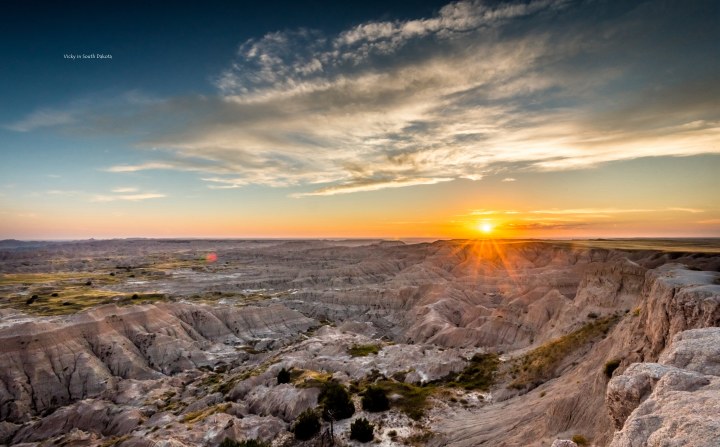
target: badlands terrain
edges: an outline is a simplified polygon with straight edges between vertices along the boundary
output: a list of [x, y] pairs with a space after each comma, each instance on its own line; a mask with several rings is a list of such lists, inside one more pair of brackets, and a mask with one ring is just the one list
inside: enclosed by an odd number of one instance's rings
[[[324, 406], [321, 394], [331, 383], [341, 384], [350, 394], [356, 412], [332, 424], [337, 445], [364, 445], [348, 437], [351, 422], [366, 417], [374, 427], [374, 439], [367, 445], [496, 446], [719, 446], [720, 437], [720, 240], [493, 241], [487, 240], [420, 243], [361, 240], [336, 241], [134, 240], [67, 242], [0, 241], [0, 444], [35, 446], [217, 446], [226, 439], [239, 441], [255, 439], [277, 446], [330, 445], [321, 435], [301, 442], [290, 431], [301, 412]], [[388, 411], [364, 411], [362, 400], [369, 388], [382, 391], [390, 403]]]

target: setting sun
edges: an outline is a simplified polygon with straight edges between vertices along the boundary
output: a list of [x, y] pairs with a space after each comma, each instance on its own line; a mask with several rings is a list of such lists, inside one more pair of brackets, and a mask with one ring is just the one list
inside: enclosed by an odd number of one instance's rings
[[493, 225], [491, 223], [487, 222], [479, 222], [477, 229], [483, 233], [487, 234], [491, 233], [493, 229]]

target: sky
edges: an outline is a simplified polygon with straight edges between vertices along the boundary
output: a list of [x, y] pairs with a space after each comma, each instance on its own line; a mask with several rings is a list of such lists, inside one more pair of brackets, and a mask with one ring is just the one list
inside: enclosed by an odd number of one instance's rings
[[463, 238], [720, 237], [720, 2], [587, 0], [475, 1], [371, 1], [161, 2], [115, 1], [97, 2], [4, 1], [0, 29], [0, 239], [67, 239], [133, 237], [312, 237]]

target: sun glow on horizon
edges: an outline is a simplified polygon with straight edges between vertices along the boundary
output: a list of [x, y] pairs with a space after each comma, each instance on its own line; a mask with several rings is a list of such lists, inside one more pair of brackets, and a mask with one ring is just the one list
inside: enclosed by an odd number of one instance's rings
[[493, 227], [492, 223], [485, 221], [478, 223], [477, 228], [479, 231], [485, 234], [489, 234], [493, 232], [494, 227]]

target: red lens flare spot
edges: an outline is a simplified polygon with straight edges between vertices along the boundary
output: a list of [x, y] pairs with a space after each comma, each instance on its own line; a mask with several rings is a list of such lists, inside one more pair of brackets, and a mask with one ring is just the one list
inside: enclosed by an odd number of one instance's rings
[[217, 261], [217, 254], [213, 252], [206, 255], [206, 260], [208, 263], [212, 263]]

